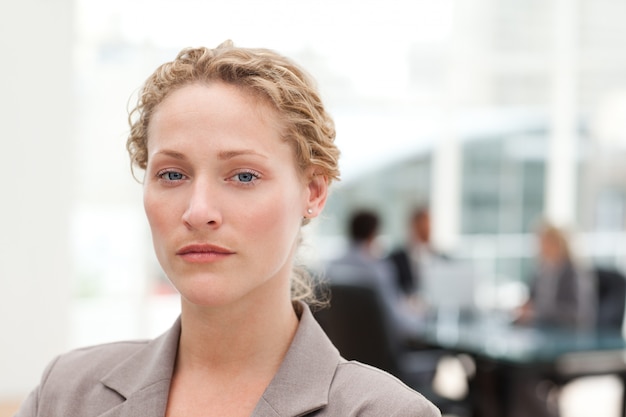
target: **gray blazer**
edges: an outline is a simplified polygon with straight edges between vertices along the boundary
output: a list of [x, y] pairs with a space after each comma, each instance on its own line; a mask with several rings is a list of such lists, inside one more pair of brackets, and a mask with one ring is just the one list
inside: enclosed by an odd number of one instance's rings
[[[149, 341], [121, 342], [78, 349], [56, 358], [45, 370], [40, 384], [25, 401], [15, 417], [164, 417], [180, 332], [180, 319], [161, 337]], [[306, 305], [298, 304], [301, 311], [300, 323], [293, 341], [278, 371], [257, 404], [252, 417], [303, 416], [357, 416], [436, 417], [441, 415], [436, 407], [391, 375], [366, 365], [343, 359], [319, 326]]]

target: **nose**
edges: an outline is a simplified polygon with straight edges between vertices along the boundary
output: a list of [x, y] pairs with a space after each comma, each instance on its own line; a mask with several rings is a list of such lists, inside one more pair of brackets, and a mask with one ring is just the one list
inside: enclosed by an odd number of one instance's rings
[[182, 219], [188, 229], [200, 229], [210, 227], [218, 227], [222, 222], [221, 212], [216, 204], [219, 200], [216, 195], [215, 190], [216, 186], [210, 184], [206, 181], [195, 181], [192, 185], [187, 208], [183, 214]]

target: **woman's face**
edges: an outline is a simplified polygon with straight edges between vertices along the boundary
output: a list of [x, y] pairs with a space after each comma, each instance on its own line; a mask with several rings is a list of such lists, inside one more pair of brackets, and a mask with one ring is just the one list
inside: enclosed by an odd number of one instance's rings
[[565, 257], [565, 253], [561, 243], [557, 236], [547, 232], [545, 232], [540, 235], [540, 245], [541, 257], [544, 262], [553, 263], [555, 264], [561, 262]]
[[251, 301], [279, 297], [288, 297], [293, 258], [303, 217], [317, 215], [325, 202], [327, 184], [323, 177], [298, 172], [293, 151], [281, 137], [281, 126], [278, 114], [271, 106], [237, 87], [219, 82], [208, 84], [191, 84], [174, 91], [158, 106], [151, 119], [148, 130], [148, 159], [144, 189], [144, 206], [151, 229], [156, 255], [166, 274], [185, 300], [197, 305], [218, 306], [244, 300]]

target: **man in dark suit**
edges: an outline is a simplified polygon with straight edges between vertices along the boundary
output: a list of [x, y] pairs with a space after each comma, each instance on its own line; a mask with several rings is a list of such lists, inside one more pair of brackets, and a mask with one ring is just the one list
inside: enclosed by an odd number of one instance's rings
[[435, 259], [446, 259], [446, 257], [433, 249], [431, 242], [430, 214], [427, 207], [418, 207], [412, 213], [409, 220], [409, 237], [407, 245], [396, 249], [389, 254], [388, 258], [394, 266], [395, 278], [399, 288], [405, 296], [411, 297], [420, 290], [420, 272], [421, 266]]

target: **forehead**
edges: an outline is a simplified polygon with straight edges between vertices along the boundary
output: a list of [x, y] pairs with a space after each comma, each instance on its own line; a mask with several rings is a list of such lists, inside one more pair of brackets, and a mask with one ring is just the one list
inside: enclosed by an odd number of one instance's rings
[[161, 129], [165, 121], [171, 124], [194, 123], [198, 124], [204, 129], [229, 125], [230, 129], [248, 127], [252, 124], [274, 130], [282, 136], [284, 124], [280, 114], [268, 101], [244, 88], [220, 82], [186, 84], [169, 93], [154, 109], [148, 124], [148, 137], [153, 136], [156, 128]]
[[218, 147], [223, 150], [231, 146], [262, 148], [281, 146], [290, 147], [290, 156], [294, 156], [293, 145], [285, 140], [285, 124], [279, 113], [268, 101], [244, 88], [220, 82], [210, 83], [197, 83], [185, 85], [170, 93], [155, 109], [150, 120], [147, 131], [147, 146], [149, 155], [165, 145], [169, 146], [175, 143], [203, 148], [204, 143], [215, 149]]
[[211, 103], [216, 101], [222, 103], [222, 107], [235, 105], [248, 112], [253, 111], [253, 112], [262, 114], [265, 119], [281, 120], [280, 113], [269, 99], [261, 93], [253, 90], [252, 88], [219, 81], [210, 81], [204, 82], [198, 81], [188, 83], [178, 86], [166, 94], [160, 102], [156, 104], [153, 110], [153, 114], [158, 113], [162, 108], [171, 106], [171, 102], [176, 102], [175, 106], [188, 106], [200, 108], [199, 106], [208, 107]]

